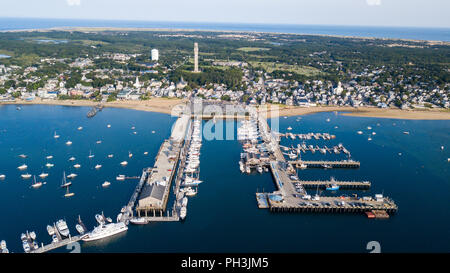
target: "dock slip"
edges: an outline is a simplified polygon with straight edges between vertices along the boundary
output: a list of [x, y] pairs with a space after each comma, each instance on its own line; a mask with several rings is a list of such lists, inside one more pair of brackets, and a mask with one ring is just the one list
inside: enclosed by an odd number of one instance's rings
[[289, 161], [289, 164], [290, 163], [298, 168], [303, 165], [306, 165], [307, 168], [324, 168], [328, 167], [333, 168], [359, 168], [360, 166], [360, 162], [352, 160], [332, 161], [309, 161], [297, 160], [295, 161]]
[[371, 186], [371, 182], [367, 181], [337, 181], [333, 180], [327, 181], [322, 181], [318, 180], [316, 181], [293, 181], [294, 184], [297, 183], [301, 184], [304, 188], [315, 188], [320, 187], [318, 188], [324, 189], [329, 186], [331, 185], [335, 185], [339, 186], [339, 189], [369, 189]]
[[136, 211], [139, 217], [147, 216], [148, 213], [152, 213], [154, 211], [165, 211], [167, 204], [172, 181], [174, 176], [179, 159], [181, 149], [183, 145], [190, 119], [190, 115], [183, 115], [175, 122], [170, 139], [164, 141], [156, 157], [156, 160], [152, 171], [143, 186], [137, 201]]
[[64, 239], [57, 242], [53, 242], [49, 244], [45, 245], [43, 245], [35, 250], [30, 251], [30, 253], [42, 253], [50, 251], [79, 241], [82, 239], [82, 236], [73, 236], [73, 237], [69, 235], [69, 238]]

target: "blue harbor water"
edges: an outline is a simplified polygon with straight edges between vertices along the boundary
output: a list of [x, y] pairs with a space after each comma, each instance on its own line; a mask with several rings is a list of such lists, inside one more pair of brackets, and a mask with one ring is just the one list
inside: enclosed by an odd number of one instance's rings
[[[382, 193], [394, 199], [399, 207], [398, 213], [387, 220], [374, 220], [360, 214], [325, 214], [273, 213], [256, 207], [255, 191], [274, 191], [275, 187], [270, 173], [245, 175], [240, 173], [238, 161], [242, 146], [237, 140], [204, 140], [201, 151], [200, 178], [205, 182], [200, 185], [198, 195], [189, 199], [187, 216], [184, 222], [153, 223], [143, 226], [130, 226], [126, 233], [95, 243], [82, 243], [81, 252], [368, 252], [365, 247], [369, 241], [380, 241], [382, 252], [449, 252], [450, 226], [448, 203], [450, 192], [450, 128], [450, 121], [414, 121], [343, 116], [332, 113], [320, 113], [300, 117], [280, 118], [280, 131], [285, 133], [290, 125], [293, 133], [326, 132], [336, 135], [334, 140], [308, 140], [307, 144], [331, 147], [341, 143], [351, 152], [352, 158], [361, 162], [361, 168], [356, 170], [331, 170], [315, 169], [299, 171], [300, 179], [327, 179], [333, 176], [338, 180], [370, 180], [373, 187], [367, 192], [355, 191], [320, 192], [321, 195], [349, 195], [353, 193], [372, 196], [376, 193]], [[77, 234], [74, 225], [79, 214], [90, 230], [95, 226], [94, 214], [102, 212], [114, 219], [131, 195], [138, 180], [115, 181], [117, 174], [132, 176], [139, 175], [144, 167], [152, 166], [162, 141], [170, 135], [170, 126], [176, 118], [164, 114], [107, 108], [90, 120], [85, 117], [90, 108], [55, 106], [23, 106], [19, 112], [14, 105], [5, 105], [0, 108], [0, 173], [6, 174], [6, 179], [0, 182], [0, 204], [3, 213], [0, 228], [0, 239], [5, 239], [11, 252], [22, 252], [20, 233], [35, 230], [38, 242], [50, 243], [51, 239], [46, 232], [46, 225], [62, 218], [66, 219], [72, 234]], [[30, 188], [32, 180], [23, 180], [17, 167], [23, 163], [27, 164], [29, 174], [39, 174], [44, 170], [50, 174], [45, 185], [38, 189]], [[59, 187], [63, 171], [78, 173], [70, 189], [76, 195], [68, 199], [63, 197], [64, 191]], [[324, 155], [317, 152], [304, 154], [304, 159], [343, 159], [344, 155]], [[46, 155], [52, 155], [55, 166], [46, 171]], [[296, 145], [302, 141], [282, 139], [282, 146]], [[108, 188], [102, 188], [101, 184], [106, 180], [112, 182]], [[237, 128], [236, 122], [230, 121], [224, 125]], [[121, 167], [119, 163], [127, 159], [129, 166]], [[99, 171], [94, 169], [95, 163], [104, 165]], [[77, 171], [71, 166], [76, 163], [82, 164]], [[62, 136], [58, 139], [52, 138], [55, 131]], [[74, 143], [70, 147], [64, 144], [69, 139]], [[90, 149], [95, 156], [92, 160], [88, 158]], [[72, 155], [78, 159], [73, 162], [67, 161]], [[54, 252], [69, 252], [64, 247]], [[28, 155], [26, 159], [19, 158], [20, 153]], [[128, 152], [134, 153], [132, 158], [128, 158]], [[114, 154], [114, 158], [107, 158], [107, 154]], [[373, 141], [367, 141], [370, 134]]]
[[408, 27], [377, 27], [355, 26], [337, 26], [315, 25], [263, 24], [227, 23], [207, 23], [183, 22], [134, 21], [102, 20], [51, 19], [25, 18], [0, 18], [0, 31], [6, 30], [38, 29], [60, 27], [107, 27], [140, 28], [190, 29], [203, 30], [236, 31], [247, 31], [300, 34], [313, 34], [364, 37], [387, 38], [424, 40], [446, 41], [450, 41], [450, 28], [430, 28]]

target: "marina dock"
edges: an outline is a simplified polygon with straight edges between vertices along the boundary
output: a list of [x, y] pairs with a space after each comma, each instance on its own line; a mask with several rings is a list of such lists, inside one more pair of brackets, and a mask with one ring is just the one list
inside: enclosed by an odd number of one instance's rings
[[44, 253], [61, 247], [69, 245], [69, 244], [77, 242], [81, 240], [83, 236], [82, 236], [76, 235], [78, 236], [69, 236], [69, 238], [64, 239], [57, 242], [53, 242], [49, 244], [45, 245], [43, 245], [35, 250], [30, 251], [30, 253]]
[[294, 184], [300, 184], [305, 188], [309, 188], [313, 189], [317, 188], [324, 189], [329, 186], [334, 184], [335, 185], [339, 186], [339, 189], [358, 189], [365, 190], [370, 188], [371, 186], [371, 182], [367, 181], [330, 181], [322, 181], [319, 180], [315, 181], [293, 181]]
[[327, 160], [319, 161], [311, 161], [298, 160], [294, 161], [289, 161], [289, 163], [298, 168], [301, 168], [302, 164], [308, 168], [324, 168], [328, 167], [333, 168], [359, 168], [360, 166], [360, 162], [351, 160], [333, 161], [325, 161]]

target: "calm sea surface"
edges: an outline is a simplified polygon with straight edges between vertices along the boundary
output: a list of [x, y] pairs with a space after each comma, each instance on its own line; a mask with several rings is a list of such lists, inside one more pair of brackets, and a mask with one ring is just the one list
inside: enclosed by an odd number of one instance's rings
[[331, 35], [365, 37], [390, 38], [428, 40], [446, 41], [450, 41], [450, 28], [429, 28], [407, 27], [375, 27], [351, 26], [302, 25], [270, 24], [215, 23], [174, 22], [130, 21], [94, 20], [44, 19], [30, 18], [0, 18], [0, 30], [36, 29], [58, 27], [112, 27], [135, 28], [155, 28], [178, 29], [216, 30], [223, 31], [248, 31], [301, 34], [312, 34]]
[[[307, 144], [331, 147], [341, 142], [352, 154], [352, 158], [361, 162], [361, 168], [357, 170], [311, 170], [299, 171], [300, 179], [326, 179], [332, 176], [340, 180], [370, 180], [373, 188], [366, 192], [339, 191], [335, 193], [321, 192], [322, 195], [360, 194], [372, 196], [376, 193], [382, 193], [393, 198], [399, 206], [399, 212], [388, 220], [369, 220], [363, 215], [333, 214], [277, 214], [256, 208], [255, 194], [257, 190], [273, 191], [275, 186], [269, 173], [246, 175], [240, 173], [238, 162], [242, 146], [235, 140], [205, 140], [201, 152], [201, 179], [206, 182], [200, 185], [198, 195], [189, 200], [187, 217], [184, 222], [154, 223], [144, 226], [130, 226], [127, 232], [111, 239], [95, 243], [82, 243], [81, 252], [367, 252], [366, 246], [369, 241], [380, 241], [382, 252], [449, 252], [450, 230], [449, 204], [450, 188], [450, 125], [450, 121], [413, 121], [386, 119], [349, 117], [327, 112], [304, 116], [298, 121], [297, 117], [281, 118], [280, 129], [283, 133], [291, 125], [293, 133], [328, 132], [336, 135], [336, 139], [331, 141], [308, 140]], [[72, 234], [76, 234], [75, 225], [78, 214], [91, 230], [95, 224], [94, 214], [102, 212], [114, 219], [123, 205], [127, 202], [138, 180], [116, 181], [115, 177], [119, 174], [130, 176], [140, 175], [143, 168], [153, 165], [155, 156], [163, 140], [170, 136], [170, 126], [176, 119], [164, 114], [107, 108], [92, 119], [85, 118], [89, 108], [56, 106], [22, 106], [21, 112], [13, 105], [0, 106], [0, 173], [6, 174], [6, 179], [0, 182], [0, 205], [2, 209], [2, 224], [0, 228], [0, 239], [5, 239], [11, 252], [22, 252], [20, 233], [35, 230], [39, 242], [49, 243], [51, 239], [46, 232], [46, 225], [62, 218], [66, 219]], [[28, 164], [28, 173], [37, 175], [44, 171], [50, 173], [46, 184], [39, 189], [30, 188], [32, 180], [23, 180], [17, 167], [23, 163]], [[76, 195], [69, 199], [63, 197], [65, 192], [59, 187], [63, 171], [77, 173], [70, 190]], [[304, 155], [307, 159], [319, 158], [342, 159], [342, 155], [324, 155], [318, 153]], [[45, 168], [47, 155], [53, 155], [54, 168]], [[283, 146], [302, 142], [283, 139]], [[111, 181], [111, 186], [105, 189], [100, 186], [105, 181]], [[224, 126], [233, 126], [235, 131], [238, 124], [231, 121]], [[121, 167], [119, 163], [127, 159], [129, 166]], [[57, 140], [52, 137], [55, 131], [62, 136]], [[367, 137], [373, 131], [377, 132], [369, 142]], [[77, 162], [83, 166], [77, 170], [72, 167]], [[93, 169], [96, 164], [104, 165], [100, 170]], [[95, 156], [92, 160], [88, 158], [90, 149]], [[29, 158], [21, 159], [18, 154], [26, 154]], [[77, 158], [74, 163], [67, 160], [72, 156]], [[67, 140], [74, 142], [71, 146], [64, 145]], [[63, 248], [55, 252], [69, 252]], [[356, 134], [358, 130], [364, 131], [363, 135]], [[133, 153], [133, 157], [128, 159], [128, 152]], [[111, 152], [115, 158], [106, 158]]]

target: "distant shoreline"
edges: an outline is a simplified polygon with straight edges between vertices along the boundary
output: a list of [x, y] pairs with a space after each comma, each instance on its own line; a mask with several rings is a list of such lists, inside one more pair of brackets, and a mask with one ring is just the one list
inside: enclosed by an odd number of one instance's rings
[[289, 35], [306, 36], [329, 37], [347, 39], [374, 40], [395, 41], [399, 41], [421, 43], [425, 42], [432, 45], [440, 44], [441, 45], [450, 45], [449, 41], [435, 40], [409, 39], [403, 38], [392, 38], [370, 37], [346, 35], [328, 34], [295, 33], [287, 32], [280, 32], [241, 30], [224, 30], [185, 28], [177, 28], [139, 27], [80, 27], [68, 26], [64, 27], [60, 26], [60, 27], [39, 28], [25, 29], [20, 29], [0, 30], [0, 32], [38, 32], [61, 31], [77, 31], [84, 32], [107, 31], [150, 31], [173, 32], [204, 32], [227, 33], [232, 33], [249, 34], [253, 33], [279, 35]]
[[[327, 106], [305, 107], [281, 106], [278, 112], [267, 111], [267, 117], [299, 116], [322, 112], [346, 112], [341, 115], [348, 116], [363, 117], [384, 118], [414, 120], [450, 120], [450, 111], [437, 109], [411, 110], [403, 110], [390, 108], [386, 109], [371, 107], [361, 107], [357, 108], [346, 106]], [[120, 108], [151, 112], [155, 112], [167, 114], [173, 114], [172, 110], [177, 106], [188, 102], [184, 99], [152, 98], [152, 99], [140, 101], [116, 101], [103, 103], [104, 107]], [[0, 105], [46, 105], [77, 106], [86, 106], [90, 107], [100, 104], [98, 102], [87, 100], [46, 100], [36, 99], [32, 101], [17, 100], [13, 102], [0, 102]]]

